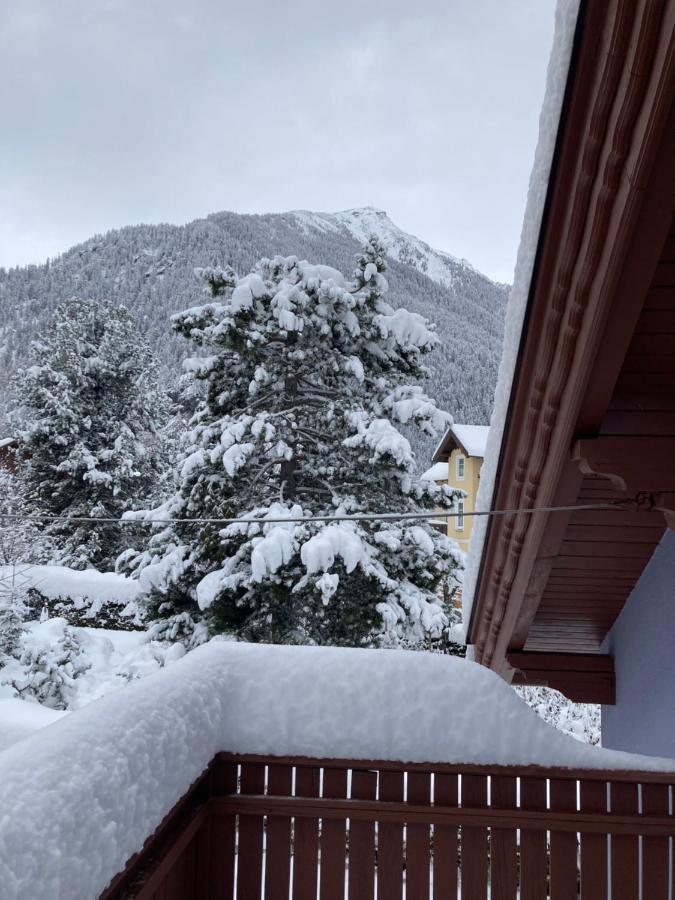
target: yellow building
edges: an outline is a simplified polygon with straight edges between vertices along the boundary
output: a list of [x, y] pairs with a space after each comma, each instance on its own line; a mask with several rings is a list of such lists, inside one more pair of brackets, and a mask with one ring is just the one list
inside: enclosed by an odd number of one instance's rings
[[462, 550], [467, 551], [472, 532], [473, 518], [464, 514], [475, 510], [475, 503], [489, 426], [453, 424], [444, 435], [433, 456], [433, 466], [425, 473], [423, 477], [463, 490], [467, 496], [458, 502], [458, 516], [447, 520], [447, 534], [459, 544]]

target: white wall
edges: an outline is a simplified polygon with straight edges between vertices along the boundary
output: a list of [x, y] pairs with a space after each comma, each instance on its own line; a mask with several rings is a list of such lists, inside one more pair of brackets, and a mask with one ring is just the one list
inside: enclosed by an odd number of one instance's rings
[[616, 676], [616, 706], [602, 706], [602, 745], [609, 748], [675, 758], [675, 532], [669, 530], [665, 534], [609, 634], [603, 649], [614, 656]]

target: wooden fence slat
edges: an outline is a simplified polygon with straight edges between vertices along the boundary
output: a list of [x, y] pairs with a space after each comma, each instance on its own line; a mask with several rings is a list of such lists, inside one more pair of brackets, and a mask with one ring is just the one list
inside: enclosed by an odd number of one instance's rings
[[[378, 823], [377, 872], [377, 900], [401, 900], [403, 889], [403, 825], [396, 823]], [[404, 790], [404, 772], [381, 771], [379, 775], [379, 801], [403, 802]]]
[[[237, 862], [237, 900], [257, 900], [261, 897], [263, 849], [263, 816], [239, 816], [239, 838]], [[244, 763], [241, 767], [240, 789], [242, 793], [264, 794], [265, 768], [262, 764]]]
[[205, 897], [209, 897], [209, 864], [211, 853], [211, 833], [212, 817], [208, 817], [196, 836], [196, 860], [195, 883], [195, 893], [197, 897], [201, 896]]
[[[603, 835], [582, 833], [580, 838], [581, 856], [581, 900], [606, 900], [608, 893], [608, 874], [607, 837]], [[605, 813], [607, 809], [607, 782], [582, 780], [580, 784], [580, 807], [583, 812], [598, 812]]]
[[[458, 831], [456, 827], [435, 825], [433, 831], [433, 892], [434, 900], [456, 900], [457, 896], [458, 850]], [[454, 774], [444, 774], [434, 773], [434, 806], [439, 807], [457, 807], [458, 801], [458, 777]]]
[[[635, 900], [639, 895], [639, 864], [638, 859], [639, 845], [637, 836], [611, 835], [611, 892], [612, 900]], [[612, 814], [620, 815], [622, 813], [635, 814], [638, 810], [638, 789], [636, 784], [612, 782], [610, 796]]]
[[[520, 884], [521, 900], [546, 900], [548, 895], [547, 886], [547, 857], [546, 832], [522, 829], [520, 833], [521, 866], [520, 873]], [[520, 779], [520, 805], [523, 810], [546, 810], [546, 779], [525, 777]]]
[[[665, 837], [648, 837], [643, 837], [643, 857], [642, 861], [643, 885], [642, 897], [646, 900], [668, 900], [669, 882], [668, 870], [669, 866], [669, 839]], [[669, 789], [668, 785], [644, 784], [642, 788], [642, 810], [643, 814], [669, 815]]]
[[[546, 900], [549, 876], [546, 834], [551, 833], [550, 882], [551, 900], [570, 900], [577, 897], [577, 832], [581, 832], [580, 900], [607, 900], [611, 889], [612, 900], [667, 900], [672, 882], [671, 864], [675, 817], [672, 813], [672, 774], [589, 771], [546, 770], [547, 774], [473, 766], [465, 772], [455, 767], [367, 763], [354, 770], [351, 797], [347, 796], [349, 761], [248, 757], [220, 754], [102, 895], [108, 900], [131, 896], [153, 900], [238, 900], [260, 900], [264, 863], [265, 900], [287, 900], [291, 869], [293, 900], [316, 900], [320, 872], [320, 900], [345, 900], [345, 861], [349, 867], [348, 900], [373, 900], [376, 882], [378, 900], [402, 900], [403, 891], [410, 900], [428, 900], [432, 873], [434, 900], [458, 900], [458, 829], [461, 833], [462, 900], [486, 900], [489, 874], [492, 900], [515, 900], [518, 884], [520, 900]], [[404, 828], [408, 834], [408, 872], [404, 882]], [[409, 792], [404, 803], [405, 770], [409, 775]], [[520, 871], [517, 864], [517, 834], [520, 838]], [[321, 766], [324, 770], [324, 789], [320, 797]], [[346, 829], [351, 831], [348, 859]], [[515, 805], [520, 778], [520, 805]], [[295, 790], [291, 791], [293, 770], [296, 774]], [[550, 809], [546, 804], [550, 778]], [[456, 802], [461, 783], [461, 806]], [[577, 776], [580, 801], [577, 813]]]
[[[406, 829], [406, 892], [407, 896], [428, 900], [430, 889], [430, 826], [421, 824], [408, 825]], [[414, 804], [429, 805], [431, 801], [431, 777], [429, 773], [409, 772], [407, 776], [407, 801]]]
[[[344, 900], [346, 855], [346, 821], [323, 819], [321, 827], [320, 874], [320, 900]], [[323, 773], [323, 798], [342, 799], [347, 798], [347, 770], [327, 768]]]
[[[374, 900], [375, 868], [375, 822], [350, 820], [349, 829], [349, 857], [348, 896], [349, 900]], [[352, 770], [351, 798], [372, 800], [376, 798], [377, 787], [377, 771]]]
[[[486, 900], [487, 893], [488, 854], [487, 828], [461, 826], [461, 892], [462, 900]], [[462, 806], [477, 808], [487, 807], [487, 777], [478, 775], [463, 775], [461, 779], [461, 798]]]
[[[577, 900], [578, 895], [577, 886], [577, 838], [575, 833], [563, 833], [553, 831], [550, 836], [551, 846], [550, 876], [551, 880], [550, 892], [552, 900]], [[550, 784], [550, 809], [558, 811], [576, 811], [577, 805], [577, 790], [575, 781], [551, 779]]]
[[[517, 900], [517, 839], [516, 829], [510, 830], [492, 828], [491, 833], [491, 900]], [[494, 775], [491, 779], [491, 807], [503, 809], [517, 809], [517, 779]]]
[[[316, 900], [318, 875], [318, 818], [303, 818], [295, 817], [294, 829], [293, 890], [292, 894], [293, 900]], [[297, 766], [296, 770], [295, 785], [295, 797], [320, 797], [320, 771], [319, 767]]]
[[[196, 860], [194, 890], [197, 897], [208, 897], [210, 892], [209, 883], [210, 873], [209, 869], [211, 853], [211, 833], [212, 817], [205, 817], [205, 821], [198, 831], [196, 837]], [[211, 766], [202, 780], [197, 790], [200, 805], [207, 803], [213, 794], [213, 766]]]
[[[267, 816], [267, 822], [265, 864], [265, 900], [288, 900], [290, 876], [291, 840], [291, 819], [286, 816]], [[268, 794], [275, 796], [292, 796], [292, 766], [271, 764], [268, 768]]]
[[[236, 815], [212, 817], [209, 823], [209, 884], [210, 888], [209, 895], [210, 900], [232, 900], [234, 893], [234, 875], [236, 832]], [[217, 760], [212, 775], [212, 789], [215, 796], [231, 795], [237, 792], [237, 767], [235, 763], [224, 762]]]
[[163, 885], [163, 889], [159, 890], [156, 896], [158, 900], [198, 900], [195, 892], [196, 880], [196, 852], [197, 846], [196, 839], [193, 839], [185, 849], [165, 879]]

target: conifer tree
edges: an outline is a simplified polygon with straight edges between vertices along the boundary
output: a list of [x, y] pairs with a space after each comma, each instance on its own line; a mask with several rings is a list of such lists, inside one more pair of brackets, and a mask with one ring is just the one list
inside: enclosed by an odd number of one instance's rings
[[[126, 555], [123, 564], [140, 572], [141, 581], [150, 591], [151, 614], [189, 642], [196, 623], [199, 635], [226, 631], [250, 640], [350, 645], [397, 642], [398, 638], [438, 634], [447, 622], [436, 595], [438, 584], [458, 562], [454, 545], [422, 519], [405, 519], [406, 515], [453, 505], [458, 493], [416, 477], [413, 454], [401, 426], [433, 433], [450, 420], [415, 383], [427, 375], [421, 358], [438, 344], [436, 336], [422, 316], [386, 304], [385, 251], [374, 236], [363, 249], [351, 284], [335, 269], [290, 258], [261, 259], [251, 274], [239, 279], [231, 269], [202, 270], [212, 301], [174, 316], [173, 326], [205, 354], [188, 362], [187, 368], [206, 385], [206, 396], [194, 413], [174, 497], [146, 517], [172, 519], [242, 517], [267, 520], [263, 524], [173, 523], [154, 534], [146, 553]], [[290, 521], [297, 519], [384, 514], [394, 516], [386, 521]]]
[[19, 671], [15, 678], [3, 682], [11, 684], [20, 698], [30, 697], [41, 704], [54, 709], [67, 709], [76, 692], [76, 680], [92, 667], [84, 650], [81, 638], [63, 619], [51, 619], [48, 628], [43, 631], [42, 626], [30, 633], [25, 634], [21, 650], [15, 654], [19, 663]]
[[27, 569], [26, 562], [40, 538], [32, 522], [28, 518], [22, 482], [9, 470], [0, 466], [0, 669], [6, 658], [10, 658], [18, 646], [25, 627], [25, 621], [30, 618], [28, 583], [25, 574]]
[[20, 416], [24, 424], [19, 433], [27, 495], [34, 512], [66, 519], [45, 523], [44, 532], [51, 544], [50, 560], [77, 568], [110, 568], [125, 545], [124, 525], [69, 522], [68, 517], [118, 518], [130, 507], [151, 498], [161, 459], [155, 433], [157, 419], [166, 413], [166, 403], [154, 383], [153, 360], [128, 310], [105, 301], [71, 299], [59, 308], [51, 332], [33, 345], [31, 364], [21, 373], [19, 382]]

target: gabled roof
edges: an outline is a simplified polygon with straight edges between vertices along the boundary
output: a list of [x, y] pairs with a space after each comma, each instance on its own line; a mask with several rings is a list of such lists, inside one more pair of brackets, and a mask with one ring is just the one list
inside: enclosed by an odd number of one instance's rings
[[541, 512], [494, 517], [474, 529], [464, 593], [468, 632], [476, 659], [511, 680], [518, 669], [533, 683], [548, 683], [580, 699], [611, 702], [612, 688], [600, 647], [667, 525], [658, 508], [675, 508], [675, 417], [675, 249], [673, 160], [675, 156], [675, 0], [645, 5], [608, 0], [584, 4], [570, 69], [548, 187], [536, 204], [530, 197], [508, 317], [506, 346], [497, 389], [497, 408], [477, 504], [481, 508], [528, 509], [630, 501], [640, 490], [649, 493], [649, 512], [628, 506], [622, 511]]
[[454, 449], [459, 448], [466, 456], [471, 457], [484, 458], [485, 450], [490, 426], [453, 423], [448, 429], [436, 449], [432, 458], [434, 462], [447, 460]]

